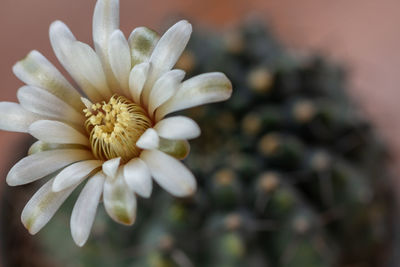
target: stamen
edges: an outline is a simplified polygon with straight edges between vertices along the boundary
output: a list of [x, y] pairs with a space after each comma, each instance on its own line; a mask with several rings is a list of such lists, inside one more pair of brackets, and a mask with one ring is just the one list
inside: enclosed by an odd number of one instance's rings
[[143, 109], [139, 106], [131, 102], [124, 97], [113, 95], [107, 104], [104, 100], [102, 103], [92, 104], [89, 100], [84, 102], [87, 108], [83, 110], [87, 119], [85, 125], [87, 130], [90, 135], [90, 142], [92, 147], [92, 151], [95, 157], [102, 160], [106, 160], [119, 157], [124, 163], [135, 157], [139, 156], [141, 150], [136, 146], [136, 142], [145, 131], [152, 126], [152, 122]]

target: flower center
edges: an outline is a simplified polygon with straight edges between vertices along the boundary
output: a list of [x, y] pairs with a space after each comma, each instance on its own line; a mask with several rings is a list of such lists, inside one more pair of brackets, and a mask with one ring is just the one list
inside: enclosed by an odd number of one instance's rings
[[120, 157], [124, 163], [135, 157], [139, 156], [141, 149], [136, 146], [136, 142], [145, 131], [152, 126], [152, 122], [143, 109], [138, 105], [121, 96], [114, 95], [110, 99], [108, 103], [104, 102], [93, 104], [86, 100], [84, 101], [87, 108], [83, 110], [87, 119], [85, 123], [85, 127], [90, 135], [90, 142], [94, 156], [99, 159], [104, 160]]

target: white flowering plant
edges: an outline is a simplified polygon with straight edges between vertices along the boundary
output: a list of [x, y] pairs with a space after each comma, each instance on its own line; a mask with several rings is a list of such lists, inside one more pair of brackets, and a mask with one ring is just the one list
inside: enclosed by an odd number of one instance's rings
[[70, 221], [72, 237], [78, 246], [83, 246], [88, 239], [99, 203], [103, 200], [105, 209], [111, 218], [120, 224], [131, 225], [135, 222], [137, 204], [136, 197], [150, 197], [152, 190], [152, 178], [163, 188], [176, 197], [190, 196], [196, 189], [196, 179], [181, 161], [190, 153], [188, 140], [200, 136], [200, 130], [196, 122], [188, 117], [169, 115], [174, 112], [204, 104], [226, 100], [232, 95], [232, 84], [223, 73], [206, 73], [184, 81], [185, 71], [178, 69], [173, 69], [189, 40], [192, 30], [191, 24], [184, 20], [180, 21], [167, 30], [161, 37], [154, 31], [145, 27], [135, 28], [127, 39], [119, 29], [119, 0], [97, 0], [93, 18], [93, 34], [94, 48], [77, 40], [67, 26], [62, 21], [56, 21], [50, 25], [50, 39], [55, 55], [77, 85], [73, 86], [40, 52], [34, 50], [13, 67], [14, 74], [26, 84], [17, 91], [18, 103], [0, 102], [0, 130], [28, 133], [39, 140], [29, 148], [29, 155], [16, 163], [8, 173], [6, 181], [11, 186], [23, 185], [43, 178], [48, 179], [29, 201], [22, 212], [21, 220], [31, 234], [37, 233], [52, 217], [66, 199], [81, 183], [86, 182], [74, 206]]

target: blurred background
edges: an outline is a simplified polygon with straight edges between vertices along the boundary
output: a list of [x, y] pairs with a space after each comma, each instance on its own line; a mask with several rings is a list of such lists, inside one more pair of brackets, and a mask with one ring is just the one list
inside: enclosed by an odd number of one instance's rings
[[[361, 0], [339, 0], [335, 1], [315, 0], [296, 1], [292, 0], [273, 1], [257, 0], [222, 0], [214, 1], [176, 0], [154, 1], [121, 0], [121, 28], [127, 36], [134, 27], [146, 25], [162, 33], [173, 18], [180, 17], [188, 19], [194, 26], [194, 30], [206, 28], [218, 31], [227, 31], [233, 29], [243, 21], [251, 17], [256, 17], [266, 22], [277, 38], [294, 54], [306, 55], [317, 53], [345, 67], [349, 78], [349, 94], [370, 120], [387, 145], [391, 156], [391, 167], [394, 186], [399, 188], [400, 182], [397, 173], [400, 169], [400, 108], [398, 101], [400, 94], [400, 54], [397, 49], [400, 47], [399, 18], [400, 3], [395, 0], [369, 1]], [[53, 20], [63, 20], [79, 40], [91, 44], [91, 20], [95, 0], [86, 1], [76, 0], [65, 1], [61, 0], [2, 0], [2, 7], [0, 11], [0, 32], [2, 36], [0, 44], [0, 74], [1, 80], [0, 101], [16, 101], [16, 91], [22, 84], [12, 73], [12, 65], [33, 49], [38, 50], [48, 57], [57, 67], [61, 68], [52, 51], [48, 36], [48, 27]], [[13, 151], [26, 138], [24, 134], [0, 132], [0, 142], [3, 152], [0, 156], [0, 173], [6, 174], [12, 162], [16, 160]], [[4, 180], [0, 185], [0, 195], [6, 185]]]

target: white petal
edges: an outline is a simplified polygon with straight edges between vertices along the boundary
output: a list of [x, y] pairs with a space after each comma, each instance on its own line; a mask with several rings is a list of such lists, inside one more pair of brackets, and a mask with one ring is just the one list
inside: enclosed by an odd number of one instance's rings
[[70, 74], [89, 98], [93, 101], [97, 102], [102, 99], [101, 95], [97, 92], [96, 88], [93, 87], [80, 72], [78, 68], [80, 66], [76, 66], [76, 58], [72, 52], [72, 47], [76, 39], [72, 33], [69, 29], [62, 21], [56, 21], [51, 24], [49, 33], [50, 35], [50, 40], [55, 54], [60, 62], [63, 66]]
[[155, 110], [169, 99], [175, 94], [179, 86], [185, 75], [184, 71], [178, 69], [167, 72], [160, 77], [156, 82], [154, 86], [151, 91], [149, 98], [148, 112], [152, 117]]
[[150, 128], [143, 133], [139, 139], [136, 144], [139, 148], [146, 149], [154, 149], [158, 148], [159, 144], [159, 137], [157, 133], [154, 129]]
[[84, 107], [80, 101], [80, 94], [76, 90], [64, 77], [56, 68], [53, 64], [51, 64], [39, 51], [33, 50], [24, 59], [16, 63], [13, 68], [14, 74], [22, 81], [28, 85], [39, 87], [48, 91], [61, 99], [73, 107], [78, 111], [81, 112]]
[[139, 27], [134, 29], [130, 35], [128, 40], [131, 51], [132, 67], [143, 62], [147, 62], [149, 59], [160, 37], [156, 32], [148, 28], [144, 27]]
[[102, 167], [103, 171], [107, 176], [111, 177], [115, 177], [117, 173], [118, 168], [120, 163], [121, 158], [114, 158], [109, 160], [105, 162], [104, 162]]
[[111, 67], [113, 72], [119, 83], [121, 88], [126, 96], [129, 96], [129, 79], [131, 68], [131, 58], [129, 45], [124, 35], [120, 30], [116, 30], [111, 36], [109, 41], [108, 50], [108, 54]]
[[29, 201], [26, 205], [22, 212], [21, 220], [24, 225], [32, 235], [35, 234], [43, 228], [53, 216], [62, 204], [73, 191], [76, 187], [72, 187], [65, 190], [57, 193], [52, 191], [52, 184], [55, 179], [51, 179], [39, 189]]
[[146, 62], [135, 65], [130, 73], [129, 82], [129, 87], [131, 95], [135, 103], [140, 104], [141, 102], [141, 95], [143, 88], [144, 85], [146, 81], [148, 73], [150, 69], [150, 64], [147, 62]]
[[112, 94], [108, 86], [102, 64], [99, 57], [93, 49], [88, 45], [81, 42], [74, 42], [72, 46], [71, 55], [71, 59], [74, 63], [75, 66], [90, 84], [92, 84], [103, 98], [107, 99], [111, 97]]
[[182, 83], [182, 84], [175, 95], [156, 110], [156, 121], [158, 121], [166, 115], [170, 113], [204, 104], [222, 101], [227, 99], [231, 96], [232, 90], [232, 85], [228, 78], [222, 73], [214, 72], [216, 73], [208, 73], [196, 76]]
[[28, 132], [30, 124], [37, 120], [42, 119], [42, 117], [38, 115], [26, 110], [20, 105], [16, 103], [8, 102], [0, 102], [0, 130], [19, 132]]
[[89, 142], [88, 137], [84, 135], [72, 127], [64, 123], [58, 121], [44, 120], [39, 120], [30, 125], [29, 129], [29, 133], [36, 138], [42, 141], [50, 143], [67, 144], [79, 144], [89, 146]]
[[199, 127], [195, 121], [187, 117], [181, 116], [176, 116], [174, 117], [170, 117], [162, 120], [157, 123], [154, 127], [160, 137], [168, 139], [176, 140], [189, 139], [197, 138], [201, 132]]
[[107, 212], [112, 219], [119, 223], [127, 225], [131, 225], [134, 223], [136, 216], [136, 198], [133, 192], [129, 188], [126, 184], [122, 174], [122, 170], [119, 170], [116, 179], [110, 178], [108, 176], [104, 185], [103, 195], [104, 205]]
[[119, 28], [119, 0], [98, 0], [95, 7], [93, 18], [93, 38], [96, 45], [96, 50], [99, 49], [107, 52], [106, 46], [110, 36], [113, 32]]
[[109, 40], [112, 33], [119, 28], [119, 0], [98, 0], [94, 11], [93, 22], [93, 38], [96, 52], [99, 56], [101, 60], [106, 77], [110, 88], [112, 88], [114, 92], [120, 94], [118, 81], [114, 75], [110, 64], [110, 60], [108, 54], [108, 50]]
[[78, 161], [92, 159], [93, 157], [92, 153], [88, 150], [68, 149], [61, 149], [57, 150], [46, 151], [34, 154], [24, 158], [14, 165], [8, 174], [6, 180], [9, 186], [15, 186], [29, 183], [44, 177], [70, 164]]
[[124, 167], [124, 175], [125, 181], [132, 191], [136, 192], [140, 196], [148, 198], [152, 191], [152, 182], [150, 173], [146, 164], [139, 158], [134, 158], [127, 163]]
[[141, 153], [141, 158], [147, 165], [153, 177], [160, 186], [173, 195], [179, 197], [184, 197], [193, 194], [196, 189], [196, 181], [193, 175], [181, 162], [170, 156], [160, 151], [156, 150], [146, 150]]
[[190, 151], [190, 146], [188, 141], [186, 140], [175, 140], [160, 138], [160, 145], [158, 149], [159, 150], [177, 159], [181, 160], [185, 159], [188, 155]]
[[192, 30], [192, 25], [183, 19], [174, 25], [162, 36], [154, 49], [150, 59], [150, 63], [152, 64], [152, 68], [149, 74], [149, 76], [144, 88], [143, 97], [144, 103], [148, 103], [148, 99], [150, 94], [151, 89], [158, 78], [167, 71], [171, 70], [176, 63], [183, 51], [189, 41]]
[[37, 141], [33, 144], [32, 144], [28, 151], [28, 155], [30, 155], [38, 153], [45, 151], [63, 149], [82, 149], [82, 146], [77, 144], [62, 144], [52, 143], [48, 143], [41, 141]]
[[78, 246], [83, 246], [86, 242], [90, 234], [91, 229], [94, 221], [97, 209], [103, 189], [105, 179], [105, 175], [101, 172], [99, 172], [89, 179], [85, 186], [82, 190], [74, 206], [72, 213], [70, 222], [71, 228], [71, 232], [73, 239]]
[[90, 100], [84, 97], [81, 97], [80, 99], [83, 104], [85, 105], [86, 109], [91, 109], [91, 108], [93, 104]]
[[101, 166], [103, 162], [98, 160], [90, 160], [86, 161], [83, 161], [75, 163], [67, 167], [60, 172], [55, 178], [52, 188], [53, 192], [58, 192], [64, 190], [69, 187], [79, 185], [92, 171]]
[[47, 91], [36, 87], [30, 86], [23, 86], [18, 90], [17, 95], [19, 101], [22, 107], [30, 111], [47, 117], [69, 122], [80, 125], [84, 125], [83, 124], [85, 120], [83, 113], [79, 113], [73, 108], [69, 105], [64, 102], [60, 99]]

